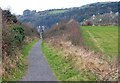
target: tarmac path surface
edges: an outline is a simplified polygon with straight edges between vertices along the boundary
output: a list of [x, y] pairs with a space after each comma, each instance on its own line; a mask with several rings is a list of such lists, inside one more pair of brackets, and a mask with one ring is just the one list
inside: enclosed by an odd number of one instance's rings
[[28, 69], [25, 75], [22, 79], [21, 81], [57, 81], [56, 78], [53, 73], [51, 69], [44, 56], [42, 53], [40, 46], [41, 47], [42, 40], [39, 41], [39, 42], [35, 44], [31, 50], [31, 51], [28, 58]]

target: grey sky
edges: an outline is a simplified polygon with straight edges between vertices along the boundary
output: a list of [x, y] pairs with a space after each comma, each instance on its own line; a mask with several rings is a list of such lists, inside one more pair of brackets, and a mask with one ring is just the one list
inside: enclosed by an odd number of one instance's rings
[[10, 9], [12, 13], [18, 14], [22, 14], [22, 12], [26, 9], [35, 10], [39, 11], [44, 10], [58, 8], [64, 8], [75, 7], [79, 7], [83, 5], [97, 2], [101, 2], [112, 1], [120, 1], [118, 0], [98, 0], [100, 1], [96, 0], [0, 0], [0, 7], [3, 9], [8, 9], [8, 8]]

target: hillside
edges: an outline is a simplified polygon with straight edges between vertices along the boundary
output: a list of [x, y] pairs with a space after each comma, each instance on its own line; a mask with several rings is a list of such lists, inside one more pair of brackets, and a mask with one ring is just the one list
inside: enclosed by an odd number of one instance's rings
[[16, 17], [22, 22], [26, 22], [24, 23], [28, 22], [32, 23], [35, 26], [43, 26], [50, 27], [54, 24], [64, 19], [69, 19], [73, 18], [79, 22], [83, 22], [86, 19], [88, 19], [94, 15], [109, 13], [112, 11], [114, 13], [119, 12], [118, 7], [119, 2], [98, 2], [100, 3], [95, 3], [86, 5], [79, 7], [70, 8], [62, 9], [54, 9], [42, 11], [36, 12], [34, 9], [33, 11], [29, 10], [25, 10], [23, 13], [23, 15], [19, 16]]
[[27, 51], [25, 50], [23, 51], [24, 47], [37, 39], [38, 39], [38, 35], [36, 30], [32, 28], [32, 26], [25, 24], [20, 23], [16, 18], [16, 16], [12, 15], [10, 11], [8, 10], [1, 10], [2, 16], [1, 15], [2, 19], [2, 23], [0, 24], [4, 25], [0, 28], [2, 28], [2, 80], [5, 81], [10, 81], [15, 79], [16, 80], [20, 78], [24, 73], [24, 71], [26, 68], [26, 62], [25, 57], [26, 59], [27, 55], [23, 55], [25, 54], [21, 52]]
[[115, 25], [115, 26], [119, 25], [119, 13], [117, 12], [115, 13], [112, 12], [108, 13], [96, 15], [93, 15], [91, 18], [87, 19], [82, 22], [81, 21], [81, 25], [91, 25], [95, 26], [102, 25], [102, 26], [107, 25], [105, 26], [110, 25]]
[[[118, 55], [115, 53], [118, 53], [110, 48], [112, 48], [117, 50], [116, 44], [115, 42], [115, 46], [107, 46], [109, 43], [114, 44], [114, 41], [108, 42], [105, 40], [106, 38], [109, 35], [107, 35], [106, 34], [112, 34], [112, 32], [111, 32], [107, 32], [100, 36], [100, 35], [102, 31], [100, 30], [99, 32], [99, 27], [97, 28], [93, 28], [92, 30], [89, 28], [82, 28], [82, 26], [80, 26], [78, 22], [73, 19], [69, 20], [66, 20], [62, 21], [55, 25], [45, 33], [44, 34], [43, 51], [48, 61], [55, 73], [56, 77], [60, 80], [64, 81], [69, 80], [76, 80], [74, 81], [83, 80], [85, 81], [90, 80], [94, 81], [97, 80], [104, 81], [108, 80], [110, 81], [117, 80], [118, 76], [118, 71], [115, 57]], [[94, 47], [92, 45], [94, 44], [98, 49], [102, 48], [102, 49], [104, 52], [103, 53], [99, 51], [95, 51]], [[108, 59], [110, 53], [109, 52], [113, 53], [112, 59]], [[114, 31], [115, 35], [110, 36], [116, 39], [116, 37], [115, 36], [118, 34], [115, 32]], [[86, 33], [87, 29], [90, 33], [92, 33], [92, 37], [91, 36], [87, 31]], [[63, 71], [61, 71], [60, 66], [63, 65], [62, 69]], [[93, 40], [97, 40], [98, 41], [97, 44]], [[64, 67], [64, 65], [69, 65], [69, 67]], [[93, 38], [94, 35], [95, 37], [92, 41], [91, 38]], [[61, 76], [63, 77], [68, 76], [65, 78], [61, 78]], [[110, 31], [107, 27], [103, 30], [107, 29]], [[91, 46], [93, 48], [88, 48]], [[106, 53], [106, 56], [103, 54]], [[64, 71], [66, 72], [64, 74], [63, 70]], [[102, 35], [105, 35], [107, 36], [104, 36]], [[104, 43], [99, 43], [102, 42]], [[60, 64], [62, 65], [57, 65]], [[116, 56], [114, 56], [115, 54]], [[107, 55], [108, 57], [106, 57]], [[77, 71], [77, 75], [76, 73]], [[112, 31], [112, 28], [111, 29]]]

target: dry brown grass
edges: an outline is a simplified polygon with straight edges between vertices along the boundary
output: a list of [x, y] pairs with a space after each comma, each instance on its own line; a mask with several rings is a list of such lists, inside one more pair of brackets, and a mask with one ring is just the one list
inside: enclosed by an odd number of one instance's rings
[[[87, 47], [85, 46], [84, 46], [84, 42], [79, 29], [78, 28], [79, 25], [78, 25], [76, 21], [72, 20], [68, 21], [68, 22], [53, 26], [53, 28], [48, 31], [45, 36], [45, 41], [47, 42], [56, 48], [59, 48], [60, 51], [64, 53], [64, 57], [72, 62], [73, 62], [74, 67], [80, 71], [88, 70], [95, 74], [99, 79], [97, 80], [106, 80], [104, 81], [108, 80], [111, 81], [118, 80], [118, 65], [115, 65], [118, 63], [111, 63], [105, 59], [103, 55], [90, 50], [84, 47]], [[75, 41], [80, 41], [76, 43], [74, 43], [72, 42]], [[61, 31], [61, 25], [63, 30], [62, 32]], [[60, 31], [61, 33], [60, 34], [59, 32]], [[67, 39], [70, 38], [69, 40]], [[70, 40], [73, 39], [75, 40]], [[64, 24], [64, 28], [63, 26]]]
[[50, 39], [50, 41], [48, 40], [47, 39], [48, 43], [49, 43], [56, 48], [62, 49], [59, 51], [62, 51], [64, 53], [64, 57], [69, 60], [73, 62], [75, 68], [81, 71], [84, 70], [89, 70], [95, 74], [99, 77], [99, 80], [108, 80], [112, 81], [115, 80], [119, 80], [117, 79], [118, 77], [118, 70], [117, 65], [109, 62], [105, 59], [103, 57], [101, 54], [98, 54], [93, 51], [87, 50], [82, 47], [76, 46], [75, 46], [70, 42], [72, 41], [68, 41], [61, 39], [57, 39], [58, 38], [54, 39]]

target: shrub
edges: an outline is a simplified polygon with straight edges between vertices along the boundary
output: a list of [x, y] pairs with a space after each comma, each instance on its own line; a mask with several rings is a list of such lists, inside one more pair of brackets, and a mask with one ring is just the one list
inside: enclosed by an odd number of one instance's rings
[[11, 31], [12, 35], [11, 38], [12, 36], [12, 40], [13, 44], [16, 44], [13, 46], [21, 44], [23, 41], [25, 37], [25, 33], [23, 28], [20, 26], [17, 25], [13, 27]]
[[91, 26], [94, 24], [90, 21], [86, 21], [86, 25]]

